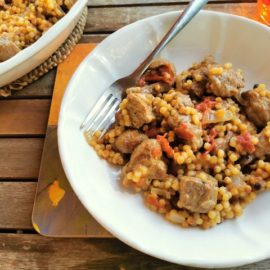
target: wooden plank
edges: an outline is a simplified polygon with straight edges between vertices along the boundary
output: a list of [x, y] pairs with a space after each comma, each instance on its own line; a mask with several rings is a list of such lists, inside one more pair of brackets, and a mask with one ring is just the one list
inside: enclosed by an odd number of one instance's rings
[[50, 106], [50, 100], [47, 99], [43, 100], [35, 99], [33, 100], [0, 100], [0, 135], [4, 136], [5, 135], [44, 135], [46, 130], [47, 123], [49, 110]]
[[109, 36], [109, 34], [84, 34], [80, 41], [80, 43], [99, 43], [105, 39], [105, 38]]
[[0, 182], [0, 229], [33, 229], [31, 222], [31, 216], [34, 200], [36, 188], [36, 183], [26, 182]]
[[[2, 234], [0, 237], [0, 253], [1, 269], [5, 270], [14, 269], [27, 270], [31, 269], [40, 270], [54, 269], [61, 270], [70, 270], [68, 269], [84, 270], [88, 269], [103, 270], [117, 269], [122, 270], [135, 270], [139, 269], [144, 270], [158, 269], [175, 270], [198, 270], [203, 268], [197, 268], [181, 266], [173, 264], [148, 256], [129, 247], [116, 239], [61, 239], [47, 238], [31, 234]], [[227, 270], [257, 270], [270, 268], [270, 259], [256, 264], [234, 268], [227, 268]]]
[[[85, 30], [87, 32], [111, 32], [116, 30], [126, 25], [141, 19], [151, 16], [171, 11], [183, 10], [186, 5], [165, 5], [163, 6], [152, 6], [150, 8], [146, 6], [126, 7], [115, 7], [93, 8], [89, 7], [89, 14], [87, 20], [87, 24]], [[253, 19], [258, 19], [256, 5], [255, 3], [233, 3], [229, 4], [210, 4], [206, 6], [206, 10], [211, 10], [220, 11], [228, 13], [235, 14]]]
[[0, 179], [17, 179], [15, 178], [23, 179], [37, 179], [38, 175], [41, 157], [43, 147], [44, 139], [38, 138], [19, 139], [11, 138], [0, 138]]

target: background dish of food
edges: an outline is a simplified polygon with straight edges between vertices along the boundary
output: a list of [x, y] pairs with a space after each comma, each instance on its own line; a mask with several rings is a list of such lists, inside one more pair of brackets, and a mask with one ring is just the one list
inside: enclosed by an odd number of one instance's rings
[[[31, 45], [25, 48], [24, 41], [20, 40], [13, 44], [13, 50], [9, 53], [17, 52], [17, 54], [5, 61], [0, 63], [0, 87], [5, 85], [21, 77], [29, 72], [42, 63], [54, 53], [67, 38], [74, 28], [79, 19], [83, 9], [87, 3], [87, 0], [81, 0], [77, 1], [67, 14], [61, 18], [62, 14], [56, 16], [59, 20], [52, 26], [36, 41]], [[0, 46], [3, 46], [4, 42], [7, 42], [8, 35], [4, 33], [4, 38], [0, 44]], [[32, 39], [35, 40], [37, 36], [33, 36]], [[5, 26], [1, 23], [1, 27]], [[45, 4], [41, 2], [41, 5]], [[26, 41], [30, 43], [30, 40]], [[19, 49], [24, 49], [20, 51]], [[33, 32], [31, 35], [35, 33]]]
[[41, 36], [60, 19], [65, 16], [77, 0], [54, 0], [50, 2], [40, 1], [30, 2], [29, 0], [25, 1], [11, 1], [1, 0], [0, 3], [0, 52], [1, 50], [0, 59], [0, 63], [10, 58], [23, 49], [27, 47], [37, 40]]
[[[103, 90], [115, 80], [130, 73], [141, 61], [163, 35], [176, 17], [178, 13], [172, 12], [140, 21], [130, 25], [113, 34], [98, 46], [85, 60], [74, 75], [66, 92], [61, 108], [58, 135], [61, 159], [66, 173], [74, 190], [84, 205], [101, 224], [117, 237], [126, 243], [139, 250], [162, 259], [181, 264], [205, 267], [226, 267], [246, 264], [266, 258], [270, 256], [269, 244], [270, 236], [269, 232], [270, 218], [265, 207], [270, 203], [269, 193], [263, 194], [247, 208], [245, 214], [237, 220], [229, 221], [207, 231], [196, 229], [185, 230], [168, 223], [162, 218], [144, 207], [141, 197], [136, 195], [132, 196], [122, 189], [119, 183], [119, 169], [111, 167], [104, 160], [100, 160], [88, 145], [79, 129], [82, 120]], [[245, 71], [246, 89], [251, 88], [255, 82], [263, 82], [270, 86], [270, 80], [268, 75], [270, 71], [268, 49], [270, 45], [270, 32], [268, 28], [258, 23], [240, 17], [219, 13], [205, 11], [200, 13], [164, 51], [162, 57], [175, 62], [177, 71], [186, 69], [190, 64], [207, 55], [211, 54], [220, 62], [231, 62], [235, 67], [240, 67]]]

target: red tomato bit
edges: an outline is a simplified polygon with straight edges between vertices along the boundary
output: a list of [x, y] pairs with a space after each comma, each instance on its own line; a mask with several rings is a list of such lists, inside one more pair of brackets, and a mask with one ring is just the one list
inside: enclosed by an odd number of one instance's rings
[[253, 153], [255, 151], [255, 147], [253, 143], [251, 141], [251, 134], [248, 132], [246, 132], [241, 135], [237, 136], [237, 140], [241, 145], [244, 149], [245, 150], [250, 153]]
[[170, 145], [168, 140], [166, 139], [166, 135], [168, 134], [166, 134], [162, 136], [161, 135], [157, 135], [157, 140], [159, 143], [162, 149], [167, 155], [170, 158], [172, 158], [174, 154], [174, 150], [173, 149]]
[[179, 127], [174, 130], [177, 136], [185, 140], [190, 141], [194, 138], [194, 135], [186, 123], [181, 123]]
[[195, 108], [202, 113], [204, 113], [209, 110], [215, 107], [216, 102], [214, 97], [208, 97], [204, 99], [204, 101], [196, 105]]

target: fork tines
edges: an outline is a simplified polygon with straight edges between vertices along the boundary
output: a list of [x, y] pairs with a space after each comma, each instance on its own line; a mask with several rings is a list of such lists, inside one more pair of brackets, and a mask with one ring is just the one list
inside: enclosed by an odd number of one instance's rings
[[91, 110], [83, 122], [80, 127], [81, 131], [83, 129], [91, 136], [97, 131], [101, 131], [101, 133], [100, 137], [102, 137], [114, 120], [114, 116], [118, 109], [120, 103], [120, 99], [118, 98], [108, 89], [109, 90], [105, 91]]

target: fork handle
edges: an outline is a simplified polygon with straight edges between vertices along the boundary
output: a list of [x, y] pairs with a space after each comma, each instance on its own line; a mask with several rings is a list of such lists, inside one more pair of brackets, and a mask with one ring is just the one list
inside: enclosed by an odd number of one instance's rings
[[167, 45], [191, 20], [201, 9], [208, 1], [209, 0], [192, 0], [186, 8], [179, 16], [168, 32], [165, 35], [156, 47], [138, 67], [132, 74], [131, 76], [137, 78], [139, 78], [147, 68], [151, 62]]

